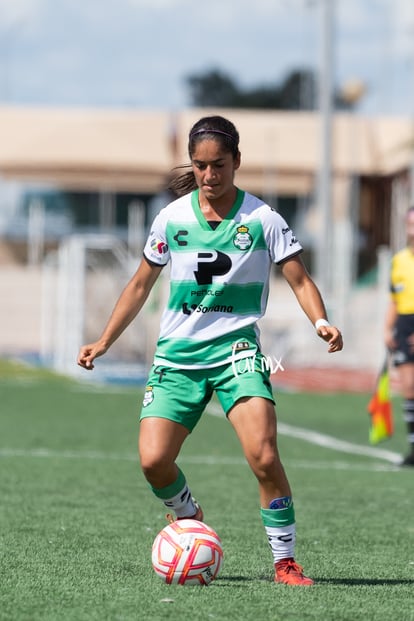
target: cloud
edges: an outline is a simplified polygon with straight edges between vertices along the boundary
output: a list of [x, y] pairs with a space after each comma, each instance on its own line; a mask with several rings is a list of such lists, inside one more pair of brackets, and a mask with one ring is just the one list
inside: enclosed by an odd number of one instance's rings
[[[8, 101], [109, 105], [124, 104], [142, 106], [181, 106], [186, 104], [185, 78], [216, 67], [228, 73], [241, 85], [248, 86], [277, 83], [291, 70], [300, 67], [318, 70], [320, 62], [321, 20], [321, 0], [239, 0], [235, 3], [220, 0], [198, 3], [190, 0], [0, 0], [3, 19], [0, 28], [0, 94]], [[414, 5], [411, 0], [336, 0], [334, 63], [337, 84], [355, 77], [370, 83], [371, 91], [364, 101], [364, 106], [383, 88], [383, 72], [394, 75], [394, 80], [400, 80], [390, 92], [401, 93], [400, 100], [410, 100], [407, 63], [414, 63]]]

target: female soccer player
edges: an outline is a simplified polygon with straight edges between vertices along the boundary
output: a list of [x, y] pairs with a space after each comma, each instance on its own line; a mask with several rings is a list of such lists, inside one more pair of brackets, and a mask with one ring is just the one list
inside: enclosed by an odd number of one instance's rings
[[272, 263], [276, 263], [294, 292], [301, 307], [315, 327], [318, 336], [327, 342], [329, 353], [342, 350], [342, 336], [337, 328], [329, 324], [324, 304], [318, 289], [307, 272], [299, 256], [302, 248], [288, 225], [277, 212], [258, 198], [238, 188], [233, 181], [240, 164], [239, 134], [232, 122], [219, 116], [201, 118], [190, 130], [188, 148], [191, 163], [188, 170], [176, 178], [172, 188], [179, 197], [161, 210], [154, 220], [138, 269], [123, 291], [99, 340], [80, 348], [78, 364], [86, 369], [93, 369], [95, 358], [104, 354], [140, 311], [163, 267], [170, 262], [170, 296], [162, 318], [159, 338], [143, 401], [140, 419], [139, 453], [142, 470], [154, 493], [178, 519], [188, 517], [203, 520], [203, 512], [192, 496], [184, 474], [176, 463], [182, 444], [198, 422], [214, 391], [239, 439], [247, 461], [258, 481], [261, 515], [273, 555], [276, 582], [304, 586], [313, 584], [294, 559], [295, 535], [295, 517], [291, 489], [278, 453], [275, 408], [269, 374], [261, 351], [257, 321], [265, 312]]

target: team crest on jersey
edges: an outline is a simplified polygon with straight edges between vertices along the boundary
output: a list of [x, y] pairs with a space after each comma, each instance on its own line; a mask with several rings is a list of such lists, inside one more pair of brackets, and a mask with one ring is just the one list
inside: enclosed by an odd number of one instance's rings
[[145, 391], [143, 401], [143, 407], [145, 407], [149, 405], [153, 402], [154, 398], [154, 394], [152, 385], [147, 385], [145, 389]]
[[246, 250], [250, 248], [253, 242], [253, 240], [249, 232], [249, 228], [244, 225], [240, 225], [242, 226], [237, 227], [237, 231], [233, 239], [233, 242], [236, 247], [241, 250]]
[[168, 250], [168, 245], [164, 242], [156, 238], [152, 238], [150, 243], [152, 251], [156, 252], [161, 255], [165, 254]]

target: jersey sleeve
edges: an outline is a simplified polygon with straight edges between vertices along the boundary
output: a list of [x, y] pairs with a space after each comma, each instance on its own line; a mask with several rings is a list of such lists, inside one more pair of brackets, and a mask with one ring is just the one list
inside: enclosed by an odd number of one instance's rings
[[262, 209], [262, 221], [264, 233], [270, 256], [273, 262], [277, 264], [281, 264], [286, 260], [302, 252], [303, 249], [290, 227], [281, 215], [266, 205]]
[[155, 218], [153, 222], [147, 239], [144, 247], [143, 254], [149, 263], [161, 266], [166, 265], [170, 259], [170, 252], [166, 235], [166, 221], [164, 213], [160, 212]]

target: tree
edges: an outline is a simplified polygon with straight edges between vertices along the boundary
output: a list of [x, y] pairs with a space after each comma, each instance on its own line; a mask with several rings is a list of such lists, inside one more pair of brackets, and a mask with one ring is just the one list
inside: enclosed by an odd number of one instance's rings
[[239, 101], [241, 93], [239, 89], [232, 78], [217, 69], [213, 69], [202, 75], [195, 75], [189, 76], [186, 80], [190, 90], [190, 97], [194, 106], [213, 106], [236, 107], [242, 107]]
[[[187, 77], [186, 81], [189, 89], [191, 105], [198, 107], [216, 106], [234, 108], [246, 108], [292, 110], [315, 110], [317, 106], [317, 83], [314, 71], [304, 68], [291, 70], [280, 84], [270, 85], [260, 85], [251, 89], [242, 89], [231, 76], [218, 69], [212, 69], [203, 74], [194, 74]], [[353, 103], [343, 97], [341, 93], [336, 91], [333, 95], [334, 107], [338, 109], [349, 109], [353, 108]]]

